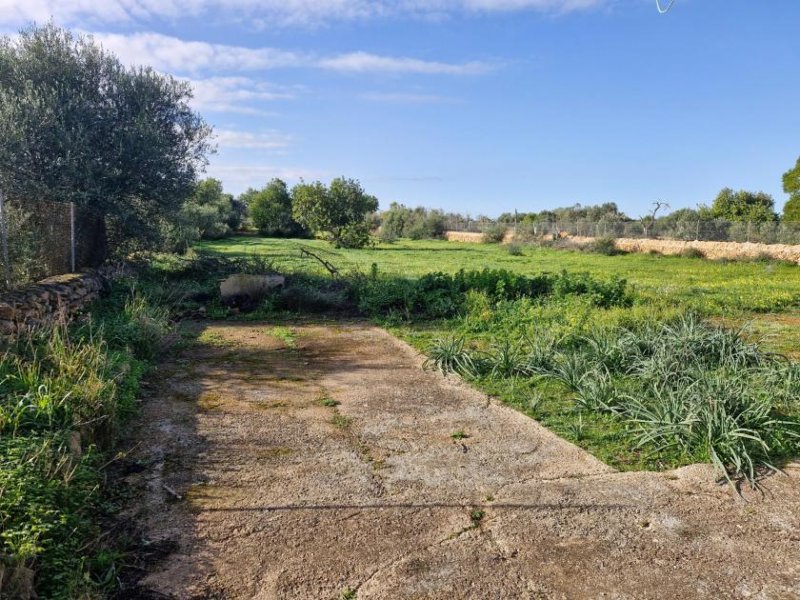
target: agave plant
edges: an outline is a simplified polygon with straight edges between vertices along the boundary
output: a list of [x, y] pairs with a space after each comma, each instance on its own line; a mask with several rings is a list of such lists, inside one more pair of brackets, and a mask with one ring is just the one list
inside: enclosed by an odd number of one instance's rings
[[527, 357], [521, 350], [519, 344], [505, 339], [494, 346], [492, 350], [485, 355], [484, 360], [485, 368], [489, 375], [493, 377], [515, 377], [521, 375], [531, 375], [528, 362]]
[[434, 368], [445, 375], [453, 373], [472, 378], [477, 372], [476, 364], [472, 354], [466, 347], [466, 343], [464, 337], [450, 337], [436, 339], [429, 347], [427, 352], [428, 357], [423, 364], [424, 368]]
[[592, 368], [583, 354], [577, 352], [560, 353], [554, 360], [552, 366], [547, 374], [566, 385], [569, 389], [576, 391], [580, 388], [581, 382], [586, 372]]
[[577, 385], [575, 399], [576, 405], [579, 409], [592, 411], [617, 413], [621, 411], [617, 389], [608, 371], [603, 366], [584, 373]]

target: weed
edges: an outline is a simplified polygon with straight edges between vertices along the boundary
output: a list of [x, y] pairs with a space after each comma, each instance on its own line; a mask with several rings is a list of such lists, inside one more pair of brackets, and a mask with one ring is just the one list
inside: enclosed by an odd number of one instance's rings
[[530, 393], [527, 398], [523, 405], [526, 410], [530, 413], [535, 416], [537, 415], [541, 407], [544, 400], [544, 396], [538, 391], [533, 391], [535, 392]]
[[107, 544], [98, 544], [101, 533], [98, 522], [107, 511], [104, 465], [126, 419], [133, 413], [139, 381], [149, 361], [157, 355], [164, 337], [170, 330], [167, 311], [152, 304], [151, 296], [128, 281], [119, 281], [108, 299], [93, 306], [90, 318], [72, 325], [42, 329], [9, 345], [0, 359], [0, 550], [6, 574], [35, 571], [35, 590], [27, 590], [43, 598], [101, 597], [111, 593], [116, 584], [121, 554]]
[[317, 399], [317, 402], [323, 406], [332, 408], [340, 405], [340, 402], [330, 397], [323, 395]]
[[433, 366], [440, 372], [445, 375], [453, 373], [468, 377], [476, 374], [477, 370], [476, 365], [471, 353], [465, 347], [465, 341], [463, 337], [461, 338], [446, 338], [436, 340], [430, 347], [428, 351], [428, 357], [423, 364], [424, 369]]
[[348, 586], [346, 586], [341, 592], [339, 596], [339, 600], [357, 600], [357, 592], [353, 589]]
[[331, 424], [340, 429], [345, 429], [349, 428], [352, 422], [351, 418], [343, 415], [336, 409], [331, 419]]
[[475, 508], [470, 511], [470, 519], [475, 526], [479, 525], [482, 520], [483, 520], [485, 516], [485, 512], [481, 509]]
[[469, 438], [468, 434], [462, 430], [458, 430], [451, 433], [450, 437], [455, 440], [461, 440]]
[[267, 335], [282, 341], [287, 348], [296, 348], [296, 335], [289, 327], [275, 327], [272, 327], [266, 330]]
[[227, 338], [217, 331], [206, 329], [196, 338], [196, 343], [209, 346], [221, 347], [232, 346], [236, 344], [234, 341]]
[[585, 426], [582, 414], [578, 414], [577, 419], [567, 425], [566, 430], [568, 436], [577, 441], [582, 441], [586, 438]]

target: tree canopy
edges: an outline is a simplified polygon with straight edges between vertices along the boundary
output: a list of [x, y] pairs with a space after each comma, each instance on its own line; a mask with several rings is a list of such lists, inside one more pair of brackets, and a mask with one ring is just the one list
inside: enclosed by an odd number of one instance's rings
[[304, 237], [307, 233], [305, 228], [292, 217], [292, 197], [286, 184], [282, 179], [274, 178], [262, 190], [249, 189], [240, 196], [240, 200], [248, 205], [251, 218], [261, 234], [271, 237]]
[[800, 157], [793, 168], [784, 173], [783, 178], [783, 188], [786, 193], [790, 195], [790, 198], [785, 205], [783, 211], [783, 216], [784, 220], [792, 222], [800, 222]]
[[158, 240], [165, 217], [175, 215], [194, 188], [197, 172], [205, 166], [211, 129], [189, 105], [192, 94], [189, 84], [146, 68], [128, 68], [92, 40], [49, 24], [24, 30], [16, 37], [0, 37], [0, 186], [12, 200], [36, 199], [76, 203], [82, 215], [79, 220], [88, 230], [94, 262], [104, 259], [108, 249], [107, 230], [115, 236], [113, 243], [134, 240], [143, 245]]
[[399, 238], [422, 239], [433, 239], [442, 237], [446, 228], [446, 218], [442, 210], [431, 210], [421, 207], [412, 209], [397, 203], [392, 203], [389, 209], [380, 214], [380, 237], [387, 242]]
[[[753, 192], [745, 190], [734, 191], [730, 188], [723, 188], [714, 200], [709, 212], [711, 217], [737, 222], [763, 222], [776, 221], [778, 217], [774, 210], [774, 199], [770, 195], [763, 192]], [[706, 211], [701, 210], [701, 214]]]
[[312, 183], [300, 183], [292, 189], [292, 211], [294, 219], [315, 233], [327, 234], [336, 247], [358, 248], [365, 246], [369, 241], [369, 229], [366, 219], [367, 215], [378, 209], [378, 199], [366, 193], [357, 180], [340, 177], [332, 181], [328, 188], [319, 181]]

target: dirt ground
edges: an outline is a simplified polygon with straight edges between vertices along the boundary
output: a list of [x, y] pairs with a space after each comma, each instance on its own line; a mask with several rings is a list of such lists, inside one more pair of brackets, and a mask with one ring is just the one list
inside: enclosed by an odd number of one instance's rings
[[138, 428], [131, 435], [142, 470], [127, 477], [139, 495], [131, 514], [143, 527], [150, 544], [175, 550], [151, 568], [131, 597], [263, 599], [481, 599], [800, 598], [800, 465], [789, 465], [785, 474], [768, 478], [761, 493], [746, 491], [742, 502], [724, 485], [716, 484], [710, 467], [694, 466], [667, 473], [619, 473], [515, 411], [457, 381], [422, 370], [420, 357], [409, 347], [378, 328], [362, 324], [304, 325], [277, 329], [266, 323], [198, 325], [198, 342], [163, 362], [151, 382]]

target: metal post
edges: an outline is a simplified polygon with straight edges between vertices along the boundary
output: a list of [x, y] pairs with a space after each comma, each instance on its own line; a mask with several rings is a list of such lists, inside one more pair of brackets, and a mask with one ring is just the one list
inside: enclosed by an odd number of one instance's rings
[[699, 241], [700, 222], [699, 219], [696, 224], [696, 236], [695, 241]]
[[70, 223], [71, 257], [71, 271], [72, 273], [76, 272], [76, 250], [75, 227], [75, 207], [74, 202], [70, 202]]
[[5, 210], [5, 200], [4, 193], [0, 189], [0, 237], [2, 240], [2, 248], [4, 268], [5, 281], [7, 289], [11, 287], [11, 276], [8, 245], [8, 237], [7, 218]]

